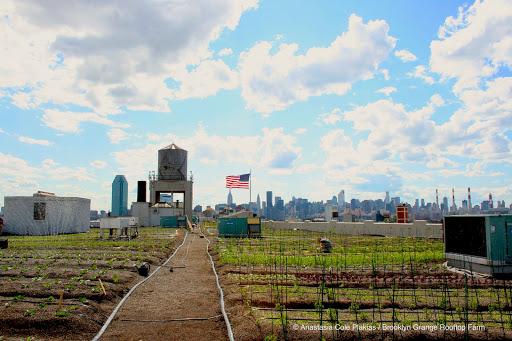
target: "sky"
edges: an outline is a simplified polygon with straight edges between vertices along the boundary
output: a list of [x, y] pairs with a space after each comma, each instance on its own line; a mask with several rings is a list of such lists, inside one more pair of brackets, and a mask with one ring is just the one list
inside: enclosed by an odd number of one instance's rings
[[157, 150], [173, 143], [188, 151], [188, 169], [194, 176], [194, 205], [208, 206], [227, 202], [226, 176], [251, 173], [251, 190], [233, 189], [233, 201], [240, 204], [255, 201], [258, 193], [264, 202], [268, 190], [288, 201], [294, 196], [316, 201], [329, 200], [344, 188], [346, 199], [384, 199], [385, 191], [413, 205], [415, 198], [433, 202], [438, 188], [440, 197], [450, 197], [454, 187], [456, 204], [467, 198], [467, 187], [471, 187], [473, 205], [482, 202], [491, 192], [494, 200], [505, 200], [507, 207], [512, 201], [512, 1], [504, 0], [467, 2], [459, 1], [220, 0], [14, 1], [0, 1], [0, 207], [6, 196], [31, 195], [39, 190], [91, 199], [91, 209], [110, 210], [112, 181], [117, 174], [125, 174], [129, 184], [129, 202], [136, 201], [136, 183], [157, 169]]

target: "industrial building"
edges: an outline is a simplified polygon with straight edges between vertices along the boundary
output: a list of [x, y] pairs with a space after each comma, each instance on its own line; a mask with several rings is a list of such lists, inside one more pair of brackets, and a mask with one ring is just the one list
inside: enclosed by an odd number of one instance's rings
[[89, 232], [90, 228], [90, 199], [75, 197], [59, 197], [52, 193], [39, 191], [32, 196], [17, 196], [5, 197], [5, 212], [3, 233], [15, 235], [31, 235], [38, 236]]
[[[147, 186], [146, 181], [138, 181], [138, 187], [137, 202], [132, 203], [132, 215], [138, 218], [139, 226], [161, 226], [161, 217], [186, 216], [191, 220], [193, 215], [192, 203], [193, 197], [193, 184], [192, 177], [187, 178], [187, 156], [188, 152], [174, 144], [172, 144], [158, 151], [158, 174], [150, 173], [149, 178], [150, 200], [148, 203], [146, 194]], [[162, 200], [163, 196], [172, 198], [167, 202]], [[182, 200], [177, 199], [178, 195]]]

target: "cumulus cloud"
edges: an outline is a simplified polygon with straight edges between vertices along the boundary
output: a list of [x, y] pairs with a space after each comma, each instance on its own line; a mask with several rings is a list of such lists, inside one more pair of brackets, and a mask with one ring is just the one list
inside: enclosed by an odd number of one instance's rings
[[105, 162], [100, 160], [96, 160], [92, 162], [91, 161], [90, 166], [94, 168], [101, 169], [105, 168], [108, 164]]
[[434, 79], [426, 74], [426, 70], [425, 66], [421, 65], [415, 67], [414, 72], [412, 72], [408, 73], [408, 76], [414, 77], [422, 79], [427, 83], [429, 84], [433, 84], [435, 83]]
[[337, 108], [332, 111], [327, 113], [323, 113], [318, 116], [318, 119], [324, 123], [325, 124], [329, 124], [334, 125], [337, 121], [342, 121], [342, 117], [339, 113], [342, 111], [338, 108]]
[[232, 54], [233, 53], [232, 49], [229, 48], [225, 48], [218, 52], [218, 55], [221, 56], [227, 56]]
[[23, 95], [17, 90], [13, 91], [14, 103], [22, 108], [33, 107], [46, 103], [65, 105], [71, 103], [89, 108], [95, 112], [103, 114], [118, 113], [123, 106], [133, 110], [167, 111], [168, 90], [163, 80], [172, 76], [177, 66], [195, 65], [210, 57], [209, 44], [218, 38], [224, 29], [235, 29], [242, 14], [252, 8], [257, 8], [258, 0], [200, 0], [191, 2], [148, 0], [68, 2], [64, 3], [6, 0], [1, 3], [0, 44], [6, 47], [0, 57], [0, 87], [28, 88], [30, 94]]
[[440, 28], [438, 34], [439, 40], [432, 41], [430, 46], [431, 50], [430, 66], [432, 71], [442, 74], [446, 78], [458, 78], [453, 90], [458, 93], [464, 89], [478, 87], [480, 77], [488, 77], [496, 74], [500, 66], [512, 67], [512, 3], [507, 0], [497, 0], [495, 1], [477, 1], [468, 8], [460, 8], [457, 17], [448, 17]]
[[445, 105], [445, 102], [441, 95], [437, 94], [436, 94], [432, 96], [429, 103], [434, 106], [436, 107], [440, 107]]
[[405, 49], [403, 50], [399, 50], [395, 51], [395, 56], [399, 58], [404, 62], [409, 62], [416, 61], [417, 59], [417, 57], [409, 51]]
[[475, 89], [462, 91], [459, 96], [464, 105], [451, 116], [449, 121], [439, 127], [438, 147], [452, 154], [460, 156], [468, 156], [485, 160], [494, 160], [498, 162], [509, 162], [512, 155], [512, 142], [507, 135], [512, 125], [512, 77], [505, 77], [486, 82], [486, 90]]
[[242, 86], [242, 96], [247, 103], [247, 108], [262, 113], [266, 113], [284, 109], [295, 102], [307, 100], [310, 96], [319, 96], [325, 94], [334, 94], [341, 95], [351, 88], [351, 84], [357, 81], [371, 78], [378, 70], [378, 66], [389, 54], [395, 45], [396, 39], [388, 35], [389, 28], [386, 22], [381, 20], [373, 21], [364, 24], [361, 18], [354, 14], [349, 17], [348, 30], [338, 37], [327, 47], [315, 47], [310, 49], [303, 55], [297, 55], [298, 44], [281, 44], [277, 52], [273, 55], [269, 53], [273, 46], [270, 42], [260, 42], [248, 51], [241, 54], [239, 67]]
[[296, 170], [298, 174], [308, 174], [313, 172], [319, 169], [319, 165], [315, 164], [304, 164], [300, 166]]
[[49, 168], [54, 167], [60, 164], [58, 163], [53, 160], [49, 158], [46, 158], [42, 163], [43, 167], [45, 168]]
[[36, 139], [29, 137], [19, 136], [19, 138], [18, 138], [20, 142], [31, 144], [36, 144], [44, 146], [49, 146], [53, 144], [49, 141], [47, 140], [42, 140]]
[[82, 113], [67, 111], [61, 111], [53, 109], [47, 109], [42, 117], [43, 123], [50, 128], [61, 131], [74, 133], [82, 131], [79, 127], [82, 122], [92, 122], [109, 126], [126, 128], [130, 126], [129, 124], [116, 123], [112, 120], [94, 113]]
[[178, 90], [171, 91], [171, 97], [180, 100], [191, 98], [204, 98], [208, 96], [216, 94], [221, 89], [229, 90], [237, 88], [240, 85], [238, 73], [232, 70], [221, 60], [205, 60], [196, 69], [189, 73], [185, 71], [173, 77], [175, 81], [181, 82], [181, 85]]
[[397, 91], [398, 90], [394, 87], [384, 87], [386, 88], [382, 88], [374, 92], [379, 93], [383, 93], [387, 95], [385, 96], [390, 96], [390, 94]]
[[308, 131], [307, 130], [306, 128], [299, 128], [293, 133], [298, 134], [302, 134]]
[[118, 144], [123, 140], [127, 139], [129, 135], [129, 134], [122, 130], [117, 128], [113, 128], [115, 129], [111, 129], [107, 134], [109, 137], [112, 144]]
[[[288, 172], [294, 168], [296, 160], [302, 155], [302, 148], [296, 145], [298, 141], [296, 137], [284, 133], [284, 128], [263, 128], [260, 134], [249, 136], [228, 136], [224, 137], [208, 134], [201, 124], [192, 136], [183, 137], [172, 134], [161, 136], [154, 134], [148, 135], [148, 142], [145, 147], [127, 150], [113, 153], [115, 160], [121, 165], [121, 169], [130, 182], [147, 175], [147, 169], [153, 168], [158, 150], [172, 142], [187, 150], [189, 158], [197, 159], [204, 164], [210, 164], [222, 159], [224, 163], [239, 163], [251, 166], [263, 167], [271, 171]], [[229, 154], [216, 146], [230, 146]], [[156, 141], [167, 141], [162, 143]]]

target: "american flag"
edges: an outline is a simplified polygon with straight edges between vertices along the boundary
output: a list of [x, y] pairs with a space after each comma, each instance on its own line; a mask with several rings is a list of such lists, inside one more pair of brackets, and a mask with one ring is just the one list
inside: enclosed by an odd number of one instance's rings
[[228, 176], [226, 178], [226, 188], [238, 188], [249, 189], [249, 182], [250, 174], [241, 174], [243, 175], [232, 176], [234, 175]]

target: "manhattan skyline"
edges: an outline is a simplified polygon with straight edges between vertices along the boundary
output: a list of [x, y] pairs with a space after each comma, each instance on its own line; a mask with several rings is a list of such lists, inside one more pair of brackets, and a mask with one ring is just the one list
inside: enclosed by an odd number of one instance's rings
[[[128, 204], [136, 200], [137, 180], [148, 180], [148, 172], [157, 170], [157, 150], [174, 142], [188, 152], [188, 169], [194, 177], [194, 205], [207, 206], [226, 201], [225, 176], [251, 173], [252, 201], [270, 191], [287, 202], [294, 196], [324, 202], [344, 188], [346, 199], [383, 199], [386, 191], [412, 205], [418, 199], [435, 202], [435, 190], [451, 199], [452, 187], [459, 206], [470, 186], [474, 205], [488, 199], [489, 193], [508, 204], [512, 202], [511, 164], [512, 160], [512, 2], [504, 0], [490, 1], [357, 2], [240, 0], [196, 1], [182, 6], [175, 2], [155, 1], [41, 4], [37, 1], [6, 1], [1, 2], [0, 70], [0, 207], [5, 196], [31, 195], [39, 190], [91, 199], [91, 210], [111, 208], [112, 180], [117, 174], [125, 175], [129, 185]], [[249, 192], [241, 189], [231, 191], [235, 202], [249, 202]]]

